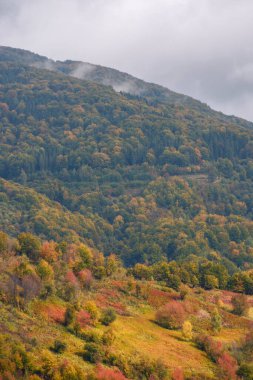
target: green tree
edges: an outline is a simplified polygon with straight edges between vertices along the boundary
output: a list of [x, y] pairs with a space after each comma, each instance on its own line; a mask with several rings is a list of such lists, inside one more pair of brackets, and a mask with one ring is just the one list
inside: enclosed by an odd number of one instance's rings
[[35, 262], [38, 261], [40, 253], [41, 243], [39, 239], [37, 237], [30, 233], [22, 233], [18, 236], [18, 240], [20, 247], [19, 252], [28, 256], [28, 258]]
[[215, 308], [212, 313], [211, 316], [211, 324], [213, 332], [216, 333], [220, 332], [222, 327], [222, 318], [217, 308]]
[[101, 317], [100, 319], [101, 323], [107, 326], [114, 322], [117, 316], [115, 310], [111, 308], [107, 308], [102, 311]]
[[73, 307], [67, 307], [66, 312], [65, 310], [64, 321], [64, 325], [67, 326], [71, 325], [74, 322], [75, 318], [75, 311]]
[[8, 235], [1, 231], [0, 232], [0, 254], [6, 252], [8, 249]]

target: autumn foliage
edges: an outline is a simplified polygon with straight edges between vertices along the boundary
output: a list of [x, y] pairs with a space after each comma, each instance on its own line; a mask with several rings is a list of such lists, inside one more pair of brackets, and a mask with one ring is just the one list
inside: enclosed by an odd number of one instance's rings
[[46, 316], [50, 319], [57, 323], [61, 323], [61, 325], [64, 321], [65, 312], [65, 308], [61, 306], [52, 304], [48, 304], [50, 305], [45, 305], [40, 309], [41, 314]]
[[88, 312], [84, 310], [80, 310], [77, 315], [76, 318], [77, 323], [79, 324], [81, 328], [83, 328], [89, 325], [90, 325], [91, 321], [91, 317], [89, 313]]
[[83, 269], [78, 273], [78, 277], [81, 283], [85, 288], [90, 289], [93, 279], [92, 272], [88, 269]]
[[107, 368], [101, 365], [98, 365], [96, 368], [96, 380], [127, 380], [127, 379], [117, 368], [115, 369], [111, 368]]
[[71, 285], [75, 286], [75, 287], [79, 285], [78, 279], [77, 278], [73, 272], [74, 271], [69, 270], [66, 275], [66, 279]]
[[183, 371], [182, 369], [178, 367], [178, 368], [175, 369], [172, 373], [172, 380], [184, 380], [184, 376]]
[[46, 241], [42, 244], [40, 252], [40, 256], [46, 260], [46, 261], [53, 262], [57, 261], [59, 254], [56, 249], [57, 244], [55, 242], [51, 241], [50, 242]]
[[232, 357], [229, 353], [225, 352], [218, 358], [218, 363], [226, 380], [236, 380], [237, 378], [237, 371], [238, 367], [236, 359]]
[[170, 301], [172, 302], [168, 303], [162, 307], [157, 311], [156, 316], [155, 318], [157, 323], [163, 327], [171, 329], [176, 329], [181, 327], [186, 317], [186, 314], [185, 309], [182, 302], [174, 301]]

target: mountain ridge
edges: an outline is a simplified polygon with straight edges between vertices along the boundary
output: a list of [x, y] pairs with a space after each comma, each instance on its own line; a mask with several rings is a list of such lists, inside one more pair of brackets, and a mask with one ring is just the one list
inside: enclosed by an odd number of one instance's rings
[[210, 111], [220, 115], [222, 120], [224, 116], [231, 118], [231, 122], [240, 122], [243, 126], [252, 127], [252, 122], [245, 120], [242, 118], [232, 115], [228, 116], [221, 112], [212, 110], [207, 104], [195, 99], [188, 95], [180, 94], [161, 85], [139, 79], [125, 72], [122, 72], [116, 69], [103, 66], [87, 62], [68, 60], [63, 61], [55, 60], [49, 58], [27, 50], [5, 46], [0, 46], [0, 60], [18, 62], [39, 68], [57, 72], [72, 76], [78, 79], [83, 79], [108, 86], [110, 86], [117, 92], [127, 93], [131, 95], [156, 99], [160, 102], [163, 101], [173, 104], [183, 104], [198, 108], [201, 106]]

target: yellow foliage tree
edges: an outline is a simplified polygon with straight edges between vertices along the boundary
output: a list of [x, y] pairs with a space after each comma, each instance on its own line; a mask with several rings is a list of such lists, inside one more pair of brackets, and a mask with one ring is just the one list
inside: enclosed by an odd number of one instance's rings
[[192, 325], [190, 321], [186, 320], [183, 324], [182, 329], [182, 334], [185, 340], [189, 340], [188, 341], [192, 339]]

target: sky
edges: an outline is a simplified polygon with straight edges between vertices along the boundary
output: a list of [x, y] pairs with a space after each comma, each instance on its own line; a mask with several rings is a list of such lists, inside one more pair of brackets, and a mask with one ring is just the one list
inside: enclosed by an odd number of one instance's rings
[[54, 59], [63, 60], [67, 59], [78, 60], [112, 67], [131, 74], [147, 81], [163, 85], [175, 91], [192, 96], [208, 104], [216, 110], [253, 120], [253, 0], [0, 0], [0, 45], [23, 48]]

